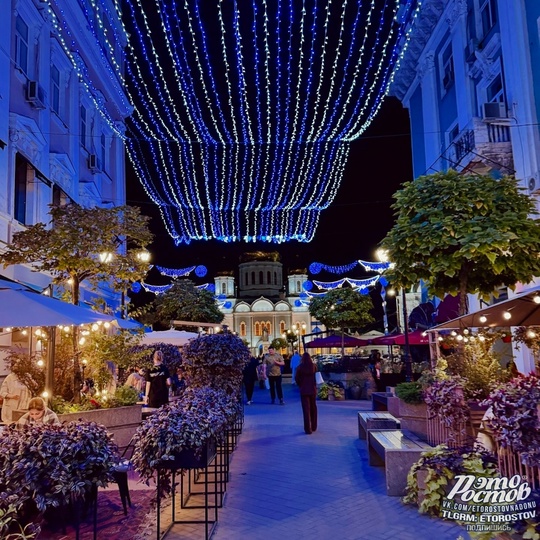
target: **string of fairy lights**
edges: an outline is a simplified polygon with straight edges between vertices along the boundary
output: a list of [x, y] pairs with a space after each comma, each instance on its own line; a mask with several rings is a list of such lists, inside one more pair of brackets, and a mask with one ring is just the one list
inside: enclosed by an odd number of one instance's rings
[[200, 240], [287, 242], [292, 239], [307, 243], [313, 238], [321, 212], [333, 202], [342, 179], [349, 151], [349, 142], [360, 136], [370, 123], [385, 96], [395, 68], [407, 44], [407, 30], [419, 6], [416, 1], [372, 0], [367, 2], [319, 0], [285, 0], [249, 2], [211, 0], [202, 6], [198, 0], [144, 2], [140, 0], [126, 0], [122, 30], [130, 36], [125, 61], [125, 86], [134, 109], [126, 142], [128, 153], [140, 181], [152, 201], [159, 206], [166, 229], [177, 244]]
[[[291, 240], [312, 241], [322, 211], [332, 203], [342, 180], [349, 152], [349, 143], [364, 132], [379, 109], [406, 48], [421, 3], [417, 0], [376, 0], [335, 2], [331, 0], [278, 0], [272, 1], [206, 0], [203, 7], [200, 0], [124, 0], [114, 1], [114, 12], [97, 0], [79, 1], [88, 21], [88, 27], [101, 47], [100, 56], [123, 111], [133, 109], [127, 134], [116, 124], [93, 85], [79, 54], [64, 13], [55, 0], [44, 0], [56, 34], [94, 106], [114, 134], [124, 139], [132, 165], [149, 198], [158, 206], [165, 228], [177, 245], [197, 240], [285, 242]], [[118, 44], [127, 45], [123, 61], [117, 58]], [[106, 23], [119, 19], [121, 26]]]

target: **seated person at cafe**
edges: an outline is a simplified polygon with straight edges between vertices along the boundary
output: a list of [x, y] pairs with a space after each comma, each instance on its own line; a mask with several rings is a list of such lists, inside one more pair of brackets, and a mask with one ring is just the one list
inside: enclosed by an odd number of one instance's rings
[[30, 400], [28, 405], [29, 411], [20, 418], [17, 422], [17, 426], [32, 425], [49, 425], [60, 424], [58, 416], [50, 409], [46, 405], [44, 400], [38, 396]]

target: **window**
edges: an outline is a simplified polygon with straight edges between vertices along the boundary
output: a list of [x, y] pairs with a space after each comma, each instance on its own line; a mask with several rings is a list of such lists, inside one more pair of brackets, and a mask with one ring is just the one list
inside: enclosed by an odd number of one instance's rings
[[272, 281], [271, 278], [271, 273], [269, 270], [267, 273], [267, 283], [270, 285]]
[[51, 65], [51, 101], [50, 105], [52, 110], [58, 115], [60, 114], [60, 71], [55, 65]]
[[222, 283], [221, 286], [221, 294], [226, 294], [227, 292], [227, 290], [226, 283]]
[[301, 284], [299, 280], [297, 280], [296, 283], [296, 293], [300, 293], [301, 291]]
[[69, 196], [58, 186], [55, 183], [53, 186], [53, 198], [52, 203], [54, 207], [61, 207], [65, 206], [71, 202]]
[[440, 70], [443, 92], [443, 94], [453, 85], [454, 81], [454, 69], [453, 62], [452, 45], [450, 41], [444, 49], [440, 57]]
[[280, 321], [279, 325], [280, 327], [280, 334], [284, 334], [285, 332], [286, 324], [285, 326], [285, 321]]
[[251, 284], [254, 285], [255, 285], [255, 273], [253, 270], [251, 273]]
[[277, 272], [274, 272], [274, 285], [277, 285]]
[[255, 336], [261, 336], [262, 332], [261, 329], [261, 325], [259, 322], [255, 322], [254, 327], [254, 332]]
[[480, 5], [480, 13], [482, 25], [482, 30], [484, 38], [494, 26], [497, 22], [497, 9], [496, 0], [483, 0]]
[[80, 130], [81, 144], [85, 149], [87, 146], [87, 110], [82, 104], [80, 107]]
[[16, 154], [15, 171], [14, 218], [19, 222], [25, 225], [27, 221], [26, 217], [27, 213], [28, 191], [28, 179], [29, 163], [20, 154]]
[[18, 67], [26, 74], [28, 74], [29, 40], [29, 30], [28, 26], [21, 17], [19, 14], [16, 18], [15, 41], [15, 61]]
[[240, 336], [244, 337], [248, 334], [247, 333], [246, 323], [241, 321], [239, 330]]
[[502, 77], [500, 73], [495, 78], [491, 84], [487, 88], [486, 93], [486, 97], [488, 102], [504, 102], [504, 92], [503, 88]]
[[259, 284], [263, 284], [264, 282], [263, 273], [261, 270], [259, 273]]

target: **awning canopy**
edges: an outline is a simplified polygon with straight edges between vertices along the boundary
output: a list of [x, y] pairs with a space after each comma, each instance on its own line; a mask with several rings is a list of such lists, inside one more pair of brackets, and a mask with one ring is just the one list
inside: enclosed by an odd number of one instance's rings
[[309, 342], [305, 343], [305, 348], [317, 348], [346, 347], [353, 347], [364, 346], [368, 344], [369, 342], [365, 340], [347, 335], [342, 335], [335, 334], [322, 338], [317, 338]]
[[63, 325], [78, 325], [99, 322], [113, 322], [114, 317], [71, 304], [36, 292], [23, 285], [6, 280], [0, 278], [0, 327], [50, 326]]
[[141, 344], [150, 344], [165, 343], [180, 346], [187, 344], [190, 339], [197, 338], [199, 334], [193, 332], [181, 331], [170, 329], [172, 330], [160, 331], [154, 331], [146, 333], [141, 340]]
[[535, 326], [540, 325], [540, 287], [536, 287], [531, 290], [504, 301], [495, 304], [470, 314], [467, 314], [431, 328], [430, 330], [454, 329], [458, 329], [474, 327], [498, 327], [521, 326]]

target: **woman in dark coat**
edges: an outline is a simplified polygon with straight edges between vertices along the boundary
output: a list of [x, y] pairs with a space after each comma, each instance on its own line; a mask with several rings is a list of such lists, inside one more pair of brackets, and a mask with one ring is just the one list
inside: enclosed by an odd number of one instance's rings
[[244, 367], [243, 374], [243, 380], [245, 388], [246, 394], [246, 400], [248, 405], [252, 405], [252, 397], [253, 395], [255, 382], [258, 380], [257, 369], [259, 362], [257, 358], [251, 356], [250, 362]]
[[305, 433], [310, 434], [317, 430], [317, 407], [316, 402], [317, 390], [315, 376], [317, 369], [308, 352], [304, 352], [299, 366], [297, 367], [295, 375], [295, 381], [300, 391]]

